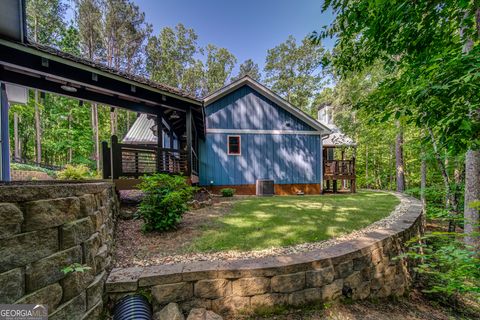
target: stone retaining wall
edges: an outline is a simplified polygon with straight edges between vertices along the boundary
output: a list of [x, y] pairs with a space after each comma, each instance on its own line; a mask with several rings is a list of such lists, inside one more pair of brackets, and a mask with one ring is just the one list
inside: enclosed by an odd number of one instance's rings
[[[98, 319], [103, 309], [104, 284], [107, 277], [110, 263], [113, 238], [114, 220], [117, 214], [118, 203], [112, 184], [103, 182], [98, 183], [43, 183], [8, 184], [0, 186], [0, 304], [23, 303], [48, 305], [49, 319]], [[71, 273], [66, 275], [60, 270], [74, 263], [90, 266], [88, 271]]]
[[169, 302], [178, 302], [185, 313], [194, 307], [204, 307], [218, 313], [233, 313], [242, 310], [253, 310], [261, 306], [290, 305], [296, 306], [316, 302], [330, 301], [343, 297], [354, 299], [376, 298], [402, 294], [409, 288], [410, 282], [408, 261], [394, 258], [404, 251], [404, 242], [423, 232], [423, 216], [420, 202], [410, 198], [410, 208], [387, 228], [381, 228], [327, 248], [296, 254], [239, 261], [214, 261], [156, 266], [112, 269], [106, 284], [107, 295], [113, 300], [132, 293], [139, 292], [152, 297], [154, 311], [158, 311]]

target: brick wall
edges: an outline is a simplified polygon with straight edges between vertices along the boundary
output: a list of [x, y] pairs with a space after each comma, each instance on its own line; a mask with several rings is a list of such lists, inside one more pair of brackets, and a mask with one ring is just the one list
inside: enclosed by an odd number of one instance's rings
[[[106, 183], [64, 183], [32, 184], [0, 186], [0, 304], [19, 303], [44, 304], [48, 305], [49, 319], [98, 319], [103, 307], [104, 284], [107, 277], [110, 264], [113, 239], [114, 220], [117, 214], [118, 204], [112, 184]], [[74, 263], [78, 263], [89, 266], [91, 270], [66, 275], [60, 270]]]
[[357, 299], [376, 298], [402, 295], [410, 286], [410, 265], [406, 259], [393, 259], [405, 250], [404, 242], [423, 232], [423, 219], [420, 201], [410, 198], [410, 207], [388, 227], [380, 228], [344, 242], [325, 248], [303, 253], [238, 261], [210, 261], [156, 266], [112, 269], [106, 284], [106, 288], [109, 298], [114, 301], [126, 295], [137, 292], [146, 293], [152, 297], [153, 309], [157, 311], [170, 302], [178, 302], [186, 314], [194, 307], [204, 307], [218, 313], [235, 313], [242, 310], [251, 311], [261, 306], [290, 305], [297, 306], [317, 302], [325, 302], [343, 298]]

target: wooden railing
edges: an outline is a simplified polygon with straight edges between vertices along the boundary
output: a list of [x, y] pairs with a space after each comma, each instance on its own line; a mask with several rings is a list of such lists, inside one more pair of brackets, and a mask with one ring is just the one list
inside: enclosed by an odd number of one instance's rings
[[323, 168], [324, 176], [327, 177], [355, 177], [355, 159], [350, 160], [324, 160]]
[[117, 136], [112, 136], [110, 148], [106, 142], [102, 142], [103, 172], [103, 178], [106, 179], [110, 178], [115, 179], [122, 177], [138, 178], [146, 174], [160, 173], [181, 174], [187, 175], [191, 173], [198, 174], [194, 169], [198, 166], [196, 155], [192, 158], [192, 171], [190, 171], [190, 167], [188, 163], [188, 155], [187, 151], [177, 149], [165, 148], [158, 148], [158, 146], [129, 144], [118, 143]]

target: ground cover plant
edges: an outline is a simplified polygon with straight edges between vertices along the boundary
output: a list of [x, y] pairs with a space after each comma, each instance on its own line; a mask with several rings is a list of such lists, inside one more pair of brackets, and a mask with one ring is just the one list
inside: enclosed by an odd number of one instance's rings
[[392, 194], [366, 191], [362, 191], [357, 194], [302, 196], [254, 197], [241, 200], [234, 203], [230, 214], [218, 218], [211, 224], [204, 227], [204, 232], [193, 244], [191, 250], [208, 251], [237, 250], [249, 250], [292, 245], [300, 243], [320, 241], [349, 233], [364, 227], [389, 215], [400, 201]]

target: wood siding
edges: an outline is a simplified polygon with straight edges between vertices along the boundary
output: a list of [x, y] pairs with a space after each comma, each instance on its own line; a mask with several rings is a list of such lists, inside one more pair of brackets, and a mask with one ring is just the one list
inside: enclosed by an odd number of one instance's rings
[[255, 184], [257, 179], [273, 179], [276, 184], [320, 184], [322, 175], [322, 144], [320, 135], [299, 134], [241, 133], [241, 155], [227, 155], [227, 138], [230, 133], [209, 133], [208, 129], [263, 130], [314, 131], [316, 130], [249, 87], [244, 86], [208, 106], [205, 108], [207, 132], [205, 140], [200, 142], [199, 146], [200, 168], [200, 185], [207, 186], [217, 186], [250, 185]]
[[205, 108], [206, 124], [206, 129], [244, 129], [267, 130], [288, 130], [311, 131], [316, 130], [301, 120], [291, 115], [291, 114], [248, 86], [244, 86], [222, 98], [214, 102]]

